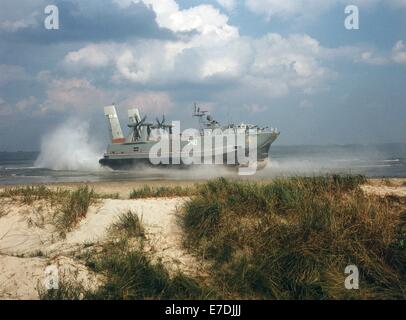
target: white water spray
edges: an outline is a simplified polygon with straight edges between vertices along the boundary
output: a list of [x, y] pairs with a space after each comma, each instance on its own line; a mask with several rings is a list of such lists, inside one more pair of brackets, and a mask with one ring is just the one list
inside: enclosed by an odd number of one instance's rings
[[100, 144], [90, 138], [89, 131], [89, 127], [88, 123], [73, 119], [66, 122], [59, 127], [42, 138], [41, 151], [34, 166], [56, 170], [66, 170], [91, 171], [100, 170], [101, 168], [98, 162], [103, 152]]

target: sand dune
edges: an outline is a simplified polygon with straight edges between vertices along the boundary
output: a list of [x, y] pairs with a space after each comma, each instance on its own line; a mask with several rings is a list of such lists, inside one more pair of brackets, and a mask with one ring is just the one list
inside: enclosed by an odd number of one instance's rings
[[[146, 229], [147, 244], [145, 248], [153, 258], [160, 259], [171, 273], [179, 270], [190, 275], [203, 274], [206, 266], [182, 247], [182, 237], [180, 228], [177, 222], [177, 210], [187, 198], [165, 198], [128, 200], [129, 193], [132, 188], [146, 184], [135, 182], [104, 182], [90, 184], [97, 192], [108, 194], [118, 193], [122, 199], [110, 199], [100, 200], [89, 208], [87, 215], [74, 230], [66, 234], [66, 238], [62, 239], [54, 229], [52, 222], [54, 208], [44, 200], [36, 201], [31, 205], [25, 205], [7, 198], [0, 198], [0, 299], [38, 299], [37, 286], [42, 284], [45, 278], [44, 269], [49, 265], [56, 265], [62, 274], [77, 274], [82, 278], [82, 282], [94, 286], [96, 275], [92, 274], [75, 255], [89, 246], [100, 244], [107, 240], [109, 227], [115, 222], [118, 216], [130, 210], [138, 215]], [[382, 196], [391, 195], [406, 197], [406, 186], [404, 178], [392, 180], [371, 180], [361, 188], [366, 192]], [[167, 182], [150, 182], [152, 186], [192, 185], [193, 182], [169, 181]], [[52, 184], [50, 188], [74, 189], [80, 184]]]
[[[30, 206], [13, 204], [7, 199], [2, 199], [6, 214], [0, 218], [0, 299], [38, 299], [37, 286], [43, 282], [45, 278], [44, 272], [47, 265], [56, 264], [59, 269], [74, 273], [79, 270], [84, 278], [89, 280], [92, 276], [81, 263], [74, 258], [74, 254], [86, 246], [104, 242], [108, 234], [108, 228], [115, 222], [119, 215], [129, 210], [138, 214], [146, 230], [147, 248], [154, 257], [160, 258], [170, 271], [180, 270], [185, 273], [192, 274], [199, 272], [199, 263], [182, 248], [180, 232], [177, 222], [177, 208], [186, 199], [182, 198], [162, 198], [158, 199], [132, 200], [115, 200], [111, 199], [103, 200], [90, 208], [86, 218], [82, 220], [75, 230], [67, 234], [65, 239], [60, 239], [47, 221], [52, 215], [52, 209], [44, 207], [44, 203], [38, 202]], [[44, 217], [38, 217], [38, 207], [45, 208]]]

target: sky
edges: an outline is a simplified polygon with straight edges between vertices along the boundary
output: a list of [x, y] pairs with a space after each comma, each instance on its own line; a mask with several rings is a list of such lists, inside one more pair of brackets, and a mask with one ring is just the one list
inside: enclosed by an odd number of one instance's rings
[[[277, 127], [281, 133], [277, 143], [281, 145], [344, 144], [370, 144], [406, 142], [406, 0], [85, 0], [57, 1], [43, 0], [0, 0], [0, 151], [39, 150], [43, 136], [73, 118], [89, 123], [90, 135], [107, 144], [108, 133], [103, 111], [104, 106], [115, 102], [124, 128], [128, 108], [137, 107], [152, 120], [164, 113], [167, 119], [180, 120], [184, 129], [197, 125], [191, 115], [194, 101], [221, 122], [242, 122]], [[359, 10], [359, 29], [349, 31], [345, 26], [347, 5], [356, 5]], [[59, 29], [47, 30], [44, 23], [48, 15], [44, 10], [49, 5], [56, 5], [59, 15]]]

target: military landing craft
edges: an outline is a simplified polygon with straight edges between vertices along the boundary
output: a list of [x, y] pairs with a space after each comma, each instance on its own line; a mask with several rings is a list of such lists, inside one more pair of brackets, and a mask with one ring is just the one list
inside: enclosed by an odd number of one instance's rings
[[[142, 164], [157, 165], [156, 159], [151, 158], [151, 152], [156, 144], [166, 141], [167, 151], [160, 151], [160, 155], [166, 152], [168, 160], [158, 163], [163, 166], [172, 166], [177, 165], [182, 168], [187, 167], [191, 164], [204, 163], [219, 164], [218, 159], [223, 159], [222, 164], [235, 167], [242, 167], [248, 164], [238, 162], [237, 151], [246, 154], [251, 150], [255, 150], [256, 168], [261, 169], [266, 167], [270, 147], [279, 135], [278, 129], [270, 129], [243, 123], [237, 125], [233, 124], [222, 125], [217, 121], [206, 111], [202, 110], [195, 104], [193, 116], [199, 119], [199, 130], [195, 129], [195, 134], [180, 133], [180, 129], [175, 123], [167, 124], [164, 115], [161, 121], [158, 117], [154, 123], [146, 121], [147, 117], [141, 117], [138, 109], [132, 109], [128, 110], [129, 121], [128, 125], [129, 131], [128, 136], [124, 136], [114, 105], [105, 107], [104, 112], [109, 124], [111, 142], [108, 146], [103, 158], [98, 162], [102, 165], [115, 169], [130, 169]], [[237, 136], [237, 132], [244, 135], [246, 142], [242, 150], [241, 144], [238, 144], [237, 139], [231, 139], [232, 143], [224, 143], [220, 147], [215, 143], [217, 134], [225, 131], [233, 133]], [[191, 147], [200, 149], [194, 155], [193, 161], [183, 161], [182, 152], [190, 151]], [[209, 158], [214, 160], [211, 162], [206, 160]], [[228, 159], [235, 159], [234, 163]], [[225, 140], [220, 138], [222, 142]]]

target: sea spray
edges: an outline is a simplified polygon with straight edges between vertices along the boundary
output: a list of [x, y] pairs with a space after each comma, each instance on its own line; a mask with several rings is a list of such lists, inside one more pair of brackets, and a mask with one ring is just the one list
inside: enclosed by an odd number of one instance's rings
[[101, 168], [98, 161], [103, 152], [100, 144], [90, 137], [89, 132], [89, 123], [74, 119], [70, 119], [42, 138], [41, 150], [34, 166], [56, 170], [67, 170], [90, 171], [100, 170]]

